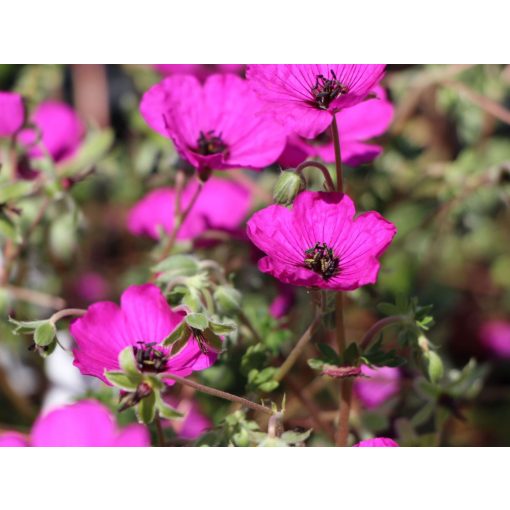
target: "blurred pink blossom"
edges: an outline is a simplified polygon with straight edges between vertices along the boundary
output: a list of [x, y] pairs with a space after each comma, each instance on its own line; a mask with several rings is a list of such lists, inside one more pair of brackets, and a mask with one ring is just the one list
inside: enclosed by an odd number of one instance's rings
[[198, 78], [199, 80], [204, 81], [209, 75], [217, 73], [227, 73], [240, 74], [244, 71], [245, 65], [243, 64], [153, 64], [153, 66], [162, 76], [170, 76], [176, 74], [191, 74]]
[[17, 93], [0, 91], [0, 137], [9, 137], [16, 133], [23, 125], [25, 114], [23, 100], [21, 96]]
[[357, 396], [366, 408], [371, 409], [379, 406], [398, 393], [400, 389], [400, 372], [397, 368], [387, 367], [383, 367], [371, 368], [365, 365], [361, 365], [361, 372], [364, 377], [357, 378], [354, 383], [354, 390]]
[[353, 446], [356, 447], [399, 447], [398, 443], [393, 440], [389, 438], [385, 438], [381, 437], [382, 438], [377, 438], [369, 439], [361, 441]]
[[480, 337], [483, 345], [496, 355], [503, 358], [510, 358], [510, 323], [502, 320], [492, 320], [483, 324], [480, 330]]

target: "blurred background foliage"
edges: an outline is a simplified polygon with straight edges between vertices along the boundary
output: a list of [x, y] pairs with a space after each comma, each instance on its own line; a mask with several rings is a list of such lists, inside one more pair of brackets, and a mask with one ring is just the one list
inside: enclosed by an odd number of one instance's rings
[[[389, 65], [384, 83], [397, 110], [391, 129], [379, 141], [386, 149], [372, 164], [346, 170], [347, 192], [357, 201], [359, 210], [376, 209], [397, 225], [399, 233], [383, 259], [378, 285], [350, 293], [347, 308], [347, 338], [356, 341], [378, 317], [375, 305], [399, 295], [417, 296], [420, 303], [432, 305], [436, 323], [428, 335], [445, 360], [448, 385], [457, 411], [445, 403], [444, 430], [438, 437], [427, 414], [415, 418], [423, 403], [412, 389], [418, 384], [405, 369], [401, 394], [375, 413], [356, 408], [355, 427], [394, 437], [407, 444], [476, 445], [510, 445], [510, 361], [493, 355], [481, 344], [479, 330], [490, 319], [510, 320], [510, 67], [499, 65]], [[43, 210], [45, 215], [21, 249], [10, 287], [0, 288], [0, 428], [28, 428], [52, 388], [61, 385], [47, 363], [26, 350], [30, 339], [13, 335], [6, 316], [28, 319], [44, 318], [63, 301], [69, 306], [84, 307], [91, 301], [78, 290], [80, 279], [92, 274], [105, 280], [100, 299], [116, 299], [127, 285], [147, 281], [155, 242], [135, 237], [127, 232], [125, 218], [130, 206], [150, 189], [174, 183], [177, 157], [170, 142], [148, 129], [137, 110], [141, 94], [161, 78], [150, 66], [134, 65], [81, 66], [55, 65], [0, 65], [0, 90], [15, 90], [23, 94], [31, 108], [44, 99], [55, 98], [71, 103], [88, 125], [87, 137], [78, 159], [65, 168], [69, 177], [85, 170], [88, 175], [67, 190], [55, 181], [44, 192], [19, 201], [20, 215], [13, 232], [4, 224], [1, 236], [26, 235], [28, 227]], [[289, 428], [306, 430], [317, 427], [316, 419], [330, 424], [336, 408], [334, 385], [316, 376], [303, 359], [284, 388], [264, 387], [264, 367], [281, 364], [284, 354], [310, 321], [313, 313], [306, 290], [296, 289], [296, 305], [283, 322], [274, 320], [267, 309], [279, 290], [275, 281], [256, 270], [256, 253], [246, 240], [232, 239], [215, 246], [195, 248], [195, 252], [221, 263], [243, 294], [242, 308], [262, 339], [259, 343], [244, 325], [218, 364], [197, 377], [209, 385], [256, 399], [273, 392], [270, 398], [279, 403], [285, 391]], [[212, 444], [249, 443], [258, 426], [237, 413], [222, 421], [232, 409], [229, 403], [197, 394], [203, 410], [218, 426]], [[254, 193], [254, 210], [268, 203], [280, 168], [275, 166], [263, 172], [229, 171], [226, 177], [249, 183]], [[114, 407], [113, 391], [82, 380], [76, 372], [75, 397], [92, 394]], [[312, 445], [330, 444], [320, 429], [309, 440]], [[26, 299], [18, 289], [43, 293]], [[311, 420], [309, 406], [321, 408]], [[129, 413], [122, 415], [124, 422], [134, 418]], [[308, 358], [318, 354], [310, 345]], [[480, 392], [482, 371], [486, 380]], [[248, 378], [253, 367], [259, 372]], [[468, 362], [477, 359], [476, 367]]]

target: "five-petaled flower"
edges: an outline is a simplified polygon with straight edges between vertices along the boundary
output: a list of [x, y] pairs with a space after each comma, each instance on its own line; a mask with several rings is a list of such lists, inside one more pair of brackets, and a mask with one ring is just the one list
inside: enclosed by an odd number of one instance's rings
[[[248, 189], [237, 183], [216, 177], [212, 177], [203, 185], [203, 189], [186, 219], [180, 228], [177, 235], [177, 239], [194, 239], [209, 230], [213, 230], [231, 232], [236, 230], [249, 212], [251, 199]], [[160, 227], [168, 234], [172, 232], [175, 224], [175, 213], [176, 189], [165, 187], [150, 192], [135, 205], [131, 210], [128, 217], [128, 228], [134, 235], [147, 235], [155, 239], [160, 238]], [[181, 199], [181, 208], [185, 209], [189, 204], [199, 185], [198, 180], [193, 180], [183, 189]]]
[[331, 124], [334, 114], [345, 108], [351, 107], [366, 100], [371, 90], [377, 85], [384, 75], [385, 65], [377, 64], [288, 64], [274, 65], [250, 65], [247, 70], [247, 77], [254, 90], [267, 105], [267, 109], [273, 113], [276, 119], [289, 129], [306, 138], [313, 138], [322, 132]]
[[[190, 375], [194, 371], [202, 370], [212, 366], [218, 355], [211, 349], [205, 349], [193, 335], [179, 352], [173, 354], [161, 344], [168, 336], [183, 320], [183, 315], [172, 311], [159, 288], [152, 284], [132, 285], [121, 295], [121, 307], [112, 302], [99, 302], [90, 306], [85, 315], [73, 321], [69, 329], [77, 344], [73, 352], [75, 358], [74, 363], [83, 374], [94, 376], [109, 384], [104, 374], [105, 371], [115, 371], [119, 369], [118, 355], [128, 346], [132, 346], [139, 371], [161, 374], [170, 373], [183, 377]], [[166, 380], [168, 386], [174, 383], [170, 380]]]
[[345, 194], [332, 192], [306, 192], [299, 193], [291, 210], [279, 205], [270, 206], [254, 214], [247, 224], [247, 233], [252, 242], [267, 255], [259, 261], [259, 268], [262, 272], [270, 274], [286, 283], [302, 286], [342, 291], [353, 290], [363, 285], [375, 283], [380, 266], [379, 258], [389, 245], [396, 233], [396, 227], [376, 212], [367, 212], [356, 217], [354, 205], [351, 199]]
[[[381, 135], [388, 129], [393, 117], [394, 109], [386, 94], [385, 90], [378, 85], [373, 91], [374, 97], [347, 109], [341, 110], [337, 115], [340, 136], [341, 158], [343, 163], [352, 166], [356, 166], [370, 162], [382, 153], [383, 147], [365, 141]], [[319, 158], [328, 163], [335, 163], [335, 151], [329, 128], [312, 140], [305, 139], [296, 134], [290, 135], [286, 146], [278, 161], [285, 168], [294, 168], [304, 161], [309, 158]]]
[[157, 132], [173, 141], [179, 154], [199, 171], [217, 170], [243, 167], [253, 169], [261, 169], [275, 162], [285, 146], [286, 133], [269, 115], [261, 113], [262, 105], [245, 80], [231, 74], [216, 74], [209, 77], [203, 85], [192, 75], [177, 75], [168, 77], [148, 90], [143, 96], [140, 107], [141, 113], [148, 125]]

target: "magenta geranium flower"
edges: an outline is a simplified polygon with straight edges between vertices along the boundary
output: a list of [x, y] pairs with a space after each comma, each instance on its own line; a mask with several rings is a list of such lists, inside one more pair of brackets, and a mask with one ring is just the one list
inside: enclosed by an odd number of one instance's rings
[[353, 446], [356, 447], [399, 447], [399, 444], [389, 438], [380, 437], [382, 438], [377, 438], [369, 439], [361, 441]]
[[24, 116], [25, 114], [23, 100], [21, 96], [16, 93], [0, 91], [0, 137], [9, 137], [16, 133], [22, 126], [24, 122]]
[[400, 389], [400, 372], [397, 368], [389, 367], [383, 367], [371, 368], [365, 365], [361, 365], [361, 373], [364, 377], [357, 378], [354, 383], [354, 390], [358, 398], [366, 408], [371, 409], [379, 406], [398, 393]]
[[480, 331], [480, 337], [483, 344], [486, 347], [495, 355], [504, 358], [510, 358], [510, 323], [502, 320], [492, 320], [483, 324]]
[[332, 123], [332, 116], [341, 110], [363, 102], [374, 87], [383, 78], [385, 65], [353, 64], [285, 64], [281, 65], [249, 65], [247, 71], [247, 77], [250, 83], [261, 99], [267, 104], [267, 108], [274, 114], [275, 118], [289, 129], [306, 138], [313, 138], [326, 129]]
[[330, 192], [313, 192], [305, 191], [298, 195], [291, 210], [279, 205], [272, 205], [254, 214], [247, 224], [247, 233], [252, 242], [267, 255], [260, 260], [258, 266], [261, 271], [272, 275], [285, 283], [340, 291], [353, 290], [363, 285], [375, 283], [380, 267], [379, 258], [389, 245], [396, 233], [396, 227], [376, 212], [368, 212], [355, 217], [355, 208], [351, 199], [345, 194]]
[[[394, 110], [393, 105], [387, 99], [386, 93], [382, 87], [375, 87], [373, 91], [374, 98], [365, 101], [347, 109], [341, 110], [337, 115], [340, 139], [342, 162], [351, 166], [357, 166], [371, 161], [381, 153], [383, 148], [378, 145], [366, 143], [366, 140], [382, 135], [388, 128], [393, 118]], [[296, 134], [291, 135], [283, 152], [278, 161], [285, 168], [294, 168], [304, 161], [309, 158], [319, 158], [328, 163], [334, 163], [335, 159], [334, 147], [330, 131], [326, 130], [313, 140], [307, 140]]]
[[43, 156], [46, 150], [56, 164], [73, 156], [81, 144], [85, 131], [83, 124], [74, 110], [67, 104], [55, 101], [47, 101], [38, 105], [31, 118], [31, 122], [35, 125], [37, 129], [27, 128], [21, 132], [18, 139], [27, 149], [30, 158], [37, 158]]
[[10, 432], [0, 436], [0, 446], [66, 447], [143, 447], [150, 446], [150, 437], [147, 428], [136, 423], [119, 430], [116, 424], [114, 418], [108, 409], [96, 401], [88, 400], [59, 408], [40, 416], [33, 425], [30, 436], [23, 436], [15, 432]]
[[[209, 230], [232, 231], [238, 227], [249, 212], [251, 199], [249, 190], [240, 184], [211, 176], [203, 186], [202, 190], [190, 213], [179, 230], [177, 239], [194, 239]], [[134, 235], [147, 235], [155, 239], [159, 238], [160, 227], [167, 233], [173, 232], [175, 218], [175, 207], [176, 191], [172, 188], [160, 188], [149, 193], [132, 208], [128, 217], [128, 228]], [[181, 207], [186, 209], [199, 185], [195, 179], [184, 188], [181, 198]]]
[[244, 64], [153, 64], [153, 66], [158, 72], [164, 76], [170, 76], [176, 74], [192, 74], [202, 81], [212, 74], [219, 73], [226, 73], [241, 74], [245, 66]]
[[192, 75], [176, 75], [167, 78], [147, 91], [143, 96], [140, 108], [142, 115], [150, 127], [162, 135], [172, 139], [179, 154], [198, 170], [225, 169], [243, 167], [253, 169], [263, 168], [275, 162], [284, 148], [286, 135], [280, 126], [274, 123], [269, 116], [260, 113], [261, 103], [249, 87], [246, 81], [232, 74], [217, 74], [209, 77], [203, 85]]
[[[206, 369], [214, 363], [218, 353], [203, 348], [195, 337], [190, 337], [186, 345], [177, 353], [172, 355], [169, 350], [161, 345], [168, 336], [183, 320], [183, 315], [172, 311], [159, 288], [151, 284], [131, 286], [121, 295], [121, 307], [112, 302], [98, 302], [89, 307], [86, 314], [72, 322], [70, 329], [77, 345], [73, 352], [75, 358], [74, 363], [83, 374], [97, 377], [107, 384], [111, 384], [105, 379], [104, 371], [119, 371], [118, 356], [125, 347], [132, 346], [135, 353], [139, 370], [143, 372], [170, 373], [184, 377], [189, 375], [194, 371]], [[168, 380], [167, 384], [171, 385], [174, 381]]]

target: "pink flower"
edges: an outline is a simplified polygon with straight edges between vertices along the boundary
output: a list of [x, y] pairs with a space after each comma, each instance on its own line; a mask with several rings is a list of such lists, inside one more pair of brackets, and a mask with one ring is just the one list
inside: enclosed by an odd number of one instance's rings
[[371, 368], [365, 365], [361, 365], [361, 374], [366, 377], [357, 378], [354, 383], [354, 389], [357, 396], [366, 408], [371, 409], [377, 407], [399, 392], [400, 386], [400, 372], [397, 368], [385, 367]]
[[[157, 355], [161, 362], [156, 370], [153, 363], [145, 365], [143, 361], [139, 362], [138, 367], [141, 371], [163, 373], [167, 372], [184, 377], [189, 375], [194, 371], [206, 369], [214, 363], [218, 354], [211, 351], [203, 352], [196, 338], [190, 338], [186, 345], [178, 353], [171, 355], [168, 349], [160, 344], [183, 320], [183, 316], [172, 311], [159, 288], [151, 284], [131, 286], [121, 295], [121, 307], [112, 302], [98, 302], [89, 307], [86, 314], [72, 322], [70, 329], [77, 345], [73, 352], [75, 358], [74, 363], [84, 375], [94, 376], [109, 384], [104, 375], [105, 371], [119, 371], [118, 356], [125, 347], [132, 346], [134, 351], [144, 353], [139, 356], [142, 360], [146, 357], [152, 359]], [[173, 381], [168, 380], [167, 384], [171, 385]]]
[[176, 74], [191, 74], [198, 78], [200, 81], [204, 81], [208, 76], [214, 73], [227, 73], [240, 74], [244, 71], [245, 64], [153, 64], [153, 66], [158, 72], [164, 76], [170, 76]]
[[[386, 93], [383, 88], [378, 86], [373, 91], [376, 97], [339, 112], [337, 116], [340, 138], [342, 162], [351, 166], [357, 166], [371, 161], [383, 151], [382, 146], [365, 143], [365, 140], [382, 135], [389, 126], [393, 118], [394, 110], [393, 105], [386, 98]], [[285, 168], [294, 168], [304, 161], [309, 158], [320, 158], [327, 163], [335, 162], [334, 146], [328, 129], [313, 140], [309, 141], [295, 134], [289, 137], [286, 147], [278, 161]]]
[[0, 446], [66, 447], [143, 447], [150, 446], [150, 439], [148, 431], [145, 427], [137, 424], [130, 425], [121, 430], [117, 428], [114, 418], [108, 409], [98, 402], [91, 400], [87, 400], [59, 408], [40, 416], [34, 424], [29, 439], [16, 433], [7, 433], [0, 437]]
[[352, 446], [355, 447], [399, 447], [398, 443], [391, 439], [387, 438], [374, 438], [372, 439], [364, 440]]
[[510, 323], [502, 320], [492, 320], [483, 324], [480, 331], [480, 337], [483, 344], [494, 354], [503, 358], [510, 358]]
[[0, 447], [23, 447], [28, 446], [28, 438], [17, 432], [9, 431], [7, 432], [0, 432]]
[[[74, 155], [79, 147], [83, 138], [85, 130], [83, 124], [74, 110], [67, 104], [55, 101], [48, 101], [39, 104], [31, 118], [31, 122], [36, 125], [36, 130], [29, 128], [23, 130], [19, 136], [20, 143], [27, 147], [29, 158], [37, 158], [43, 156], [46, 150], [56, 163], [64, 161]], [[42, 140], [37, 141], [40, 135]]]
[[78, 279], [75, 286], [75, 290], [79, 297], [88, 302], [92, 302], [103, 299], [107, 296], [109, 289], [108, 282], [98, 273], [90, 271], [81, 275]]
[[[249, 212], [251, 200], [249, 190], [239, 184], [212, 176], [205, 184], [192, 210], [179, 230], [177, 239], [194, 239], [208, 230], [232, 231], [238, 227]], [[166, 233], [173, 232], [175, 217], [175, 203], [176, 193], [173, 188], [160, 188], [149, 193], [132, 208], [128, 217], [128, 229], [135, 235], [147, 235], [155, 239], [159, 239], [159, 230], [161, 226]], [[197, 180], [193, 180], [184, 188], [181, 198], [181, 208], [186, 208], [195, 193], [198, 184]]]
[[269, 311], [272, 317], [276, 319], [280, 319], [288, 314], [295, 302], [295, 293], [293, 287], [289, 285], [279, 284], [278, 287], [279, 290], [277, 295], [271, 303]]
[[313, 192], [305, 191], [298, 195], [291, 210], [279, 205], [272, 205], [254, 214], [247, 224], [247, 233], [252, 242], [267, 255], [259, 261], [258, 267], [262, 272], [270, 274], [282, 281], [289, 284], [342, 291], [353, 290], [363, 285], [375, 283], [380, 266], [378, 259], [390, 244], [396, 232], [395, 226], [376, 212], [368, 212], [355, 217], [355, 209], [352, 200], [345, 194], [330, 192]]
[[252, 86], [278, 121], [289, 129], [306, 138], [313, 138], [323, 131], [331, 124], [333, 115], [341, 110], [355, 105], [364, 101], [369, 93], [383, 77], [385, 65], [347, 64], [285, 64], [283, 65], [250, 65], [247, 70], [247, 77]]
[[22, 126], [24, 122], [24, 106], [22, 97], [16, 93], [0, 91], [0, 137], [9, 137], [16, 133]]
[[210, 419], [202, 413], [197, 403], [189, 399], [184, 399], [179, 402], [176, 398], [166, 398], [174, 409], [176, 409], [184, 415], [183, 419], [169, 421], [169, 423], [180, 439], [193, 440], [199, 437], [209, 430], [213, 425]]
[[192, 75], [177, 75], [167, 78], [144, 93], [140, 107], [141, 113], [149, 126], [162, 135], [172, 139], [179, 154], [198, 170], [225, 169], [243, 167], [253, 169], [259, 169], [274, 163], [282, 151], [285, 143], [285, 133], [269, 116], [260, 114], [261, 104], [246, 82], [237, 76], [228, 74], [210, 76], [203, 85]]

